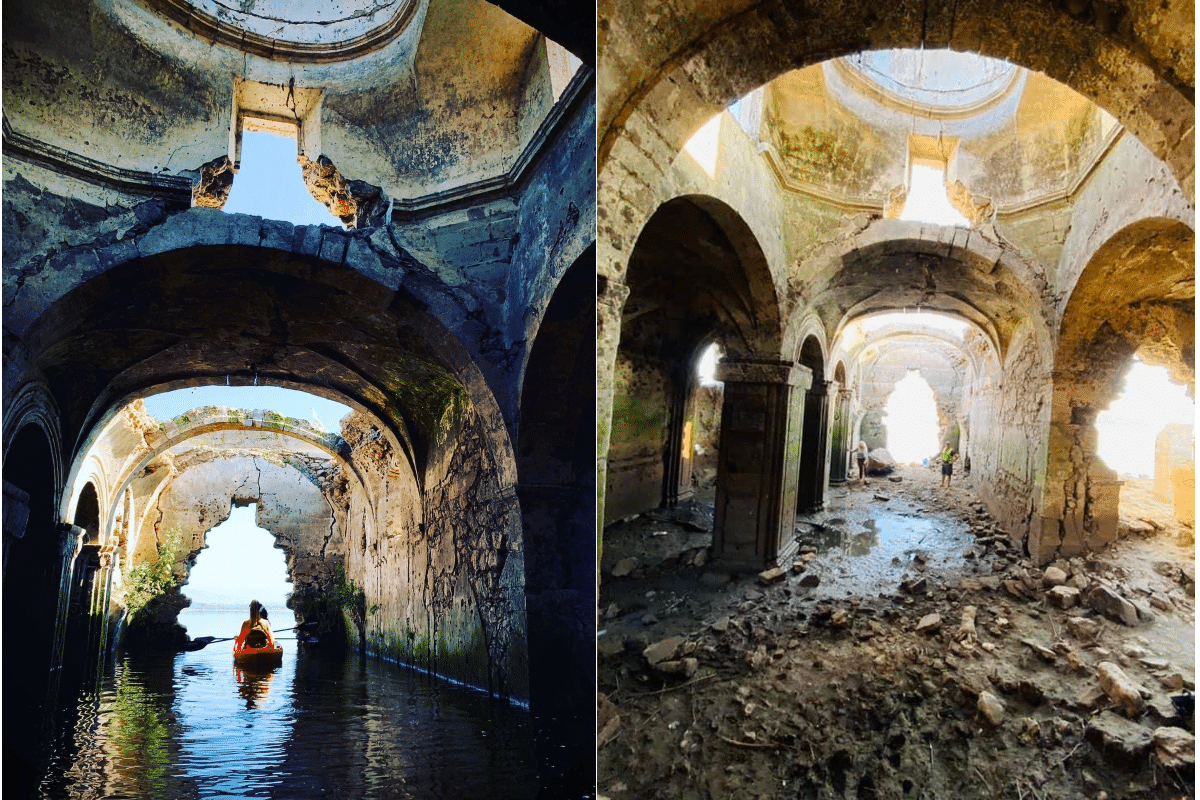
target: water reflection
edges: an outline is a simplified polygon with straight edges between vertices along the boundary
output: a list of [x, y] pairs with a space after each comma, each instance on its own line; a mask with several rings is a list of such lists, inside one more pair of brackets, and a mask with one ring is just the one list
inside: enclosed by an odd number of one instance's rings
[[258, 668], [254, 667], [244, 668], [235, 666], [234, 671], [236, 680], [239, 686], [239, 695], [245, 700], [247, 709], [255, 708], [264, 697], [268, 694], [271, 682], [278, 667]]
[[40, 796], [56, 798], [213, 798], [217, 797], [384, 798], [532, 797], [536, 795], [532, 731], [528, 712], [375, 659], [333, 658], [313, 651], [286, 649], [282, 666], [264, 671], [234, 668], [231, 653], [222, 647], [160, 657], [123, 656], [95, 692], [86, 692], [60, 714], [62, 725]]

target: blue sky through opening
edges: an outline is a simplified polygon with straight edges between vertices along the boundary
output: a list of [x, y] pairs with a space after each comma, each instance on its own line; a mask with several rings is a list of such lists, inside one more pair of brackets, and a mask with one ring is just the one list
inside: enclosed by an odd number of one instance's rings
[[314, 414], [328, 432], [338, 433], [340, 429], [339, 421], [351, 411], [350, 407], [327, 399], [296, 390], [272, 386], [249, 387], [243, 386], [204, 386], [164, 392], [144, 399], [148, 413], [160, 420], [170, 420], [195, 408], [209, 406], [227, 407], [251, 410], [261, 409], [274, 411], [280, 415], [314, 422]]
[[[182, 593], [193, 601], [193, 606], [181, 612], [179, 620], [187, 628], [189, 612], [203, 613], [206, 605], [248, 609], [251, 600], [256, 599], [269, 609], [272, 627], [280, 631], [294, 625], [292, 613], [286, 609], [286, 598], [292, 587], [287, 580], [286, 561], [283, 551], [274, 547], [274, 535], [256, 525], [257, 503], [242, 507], [233, 507], [228, 519], [209, 530], [206, 535], [206, 548], [200, 551]], [[237, 632], [200, 631], [189, 628], [189, 635], [193, 637], [204, 635], [229, 636]]]
[[313, 197], [304, 183], [301, 168], [297, 161], [297, 145], [295, 139], [262, 132], [243, 131], [240, 167], [223, 210], [227, 213], [242, 213], [291, 222], [298, 225], [327, 225], [342, 228], [341, 222]]

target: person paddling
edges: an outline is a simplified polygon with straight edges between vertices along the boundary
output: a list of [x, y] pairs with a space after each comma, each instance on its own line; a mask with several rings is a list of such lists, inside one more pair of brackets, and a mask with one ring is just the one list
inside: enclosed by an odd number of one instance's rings
[[240, 631], [235, 641], [235, 652], [246, 647], [260, 648], [265, 647], [275, 648], [273, 636], [267, 617], [267, 612], [257, 600], [252, 600], [249, 608], [250, 618], [243, 623]]

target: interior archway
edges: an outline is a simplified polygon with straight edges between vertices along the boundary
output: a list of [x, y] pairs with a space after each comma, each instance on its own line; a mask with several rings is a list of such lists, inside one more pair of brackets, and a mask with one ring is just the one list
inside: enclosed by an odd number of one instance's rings
[[59, 654], [55, 652], [55, 633], [65, 566], [72, 553], [64, 551], [63, 540], [55, 524], [55, 480], [54, 457], [46, 433], [38, 423], [28, 422], [19, 429], [4, 454], [4, 616], [3, 635], [5, 651], [10, 654], [5, 667], [3, 715], [4, 771], [12, 785], [32, 790], [40, 777], [39, 737], [30, 735], [30, 728], [44, 736], [50, 722], [49, 717], [56, 686], [52, 678]]

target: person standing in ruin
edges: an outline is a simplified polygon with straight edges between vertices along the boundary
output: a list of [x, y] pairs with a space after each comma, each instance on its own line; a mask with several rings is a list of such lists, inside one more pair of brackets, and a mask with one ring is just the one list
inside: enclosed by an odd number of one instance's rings
[[942, 481], [942, 488], [949, 488], [953, 471], [953, 463], [958, 460], [959, 454], [952, 447], [950, 442], [946, 441], [940, 454], [939, 459], [941, 463]]
[[860, 441], [857, 446], [854, 452], [858, 470], [860, 482], [865, 481], [865, 468], [868, 452], [867, 446], [864, 441]]

